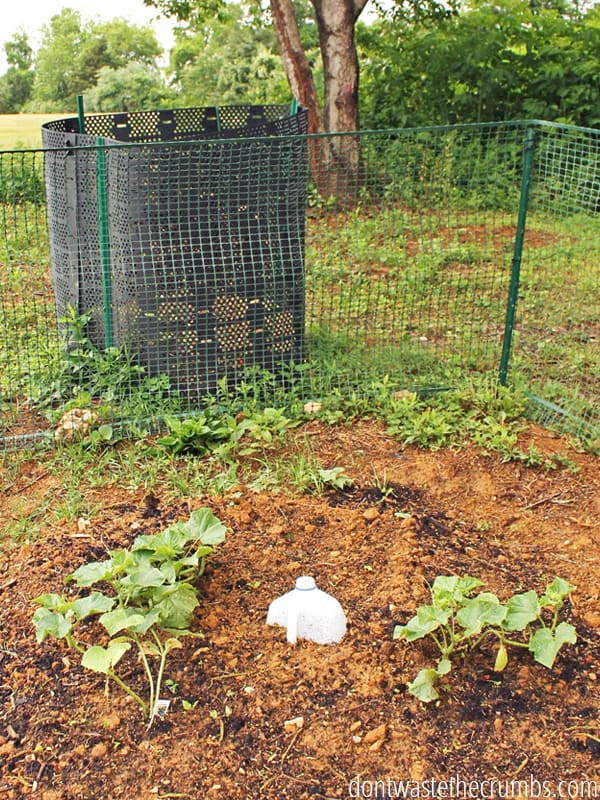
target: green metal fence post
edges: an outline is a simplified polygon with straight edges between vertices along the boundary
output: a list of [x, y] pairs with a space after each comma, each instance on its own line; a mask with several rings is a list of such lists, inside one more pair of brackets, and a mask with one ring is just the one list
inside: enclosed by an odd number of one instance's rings
[[521, 183], [520, 200], [513, 254], [511, 276], [507, 306], [502, 350], [499, 373], [499, 381], [500, 385], [506, 386], [510, 359], [515, 317], [519, 291], [522, 256], [528, 206], [536, 133], [534, 127], [528, 127], [526, 133]]
[[102, 275], [102, 291], [104, 326], [104, 335], [105, 347], [109, 349], [113, 344], [112, 290], [111, 283], [111, 268], [109, 234], [107, 193], [105, 144], [103, 137], [96, 137], [97, 188], [99, 237]]
[[84, 135], [86, 132], [85, 127], [85, 123], [84, 104], [82, 95], [77, 95], [77, 107], [78, 113], [79, 133]]

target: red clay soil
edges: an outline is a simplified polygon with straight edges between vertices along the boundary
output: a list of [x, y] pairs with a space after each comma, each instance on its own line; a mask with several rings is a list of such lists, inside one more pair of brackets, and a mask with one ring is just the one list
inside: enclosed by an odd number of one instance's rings
[[[167, 502], [157, 490], [151, 498], [115, 487], [101, 492], [103, 506], [87, 527], [70, 524], [49, 525], [33, 543], [8, 546], [0, 556], [0, 797], [86, 800], [183, 798], [239, 800], [402, 796], [401, 780], [408, 797], [600, 797], [600, 475], [596, 456], [579, 454], [558, 437], [532, 427], [522, 447], [532, 442], [545, 453], [564, 453], [579, 470], [563, 467], [548, 471], [507, 462], [471, 448], [433, 452], [405, 449], [372, 422], [334, 428], [313, 422], [291, 436], [279, 456], [310, 438], [311, 451], [324, 467], [342, 466], [354, 481], [353, 489], [319, 496], [253, 492], [242, 486], [224, 496]], [[170, 712], [148, 730], [137, 706], [113, 684], [107, 694], [103, 677], [82, 669], [77, 656], [55, 639], [36, 644], [31, 618], [37, 594], [63, 591], [63, 578], [82, 563], [102, 558], [106, 548], [128, 546], [139, 533], [153, 533], [200, 507], [210, 507], [228, 528], [227, 539], [208, 564], [194, 626], [205, 638], [185, 639], [168, 664]], [[526, 650], [513, 652], [503, 673], [492, 672], [494, 654], [485, 645], [450, 672], [437, 703], [424, 705], [407, 692], [406, 683], [435, 657], [426, 642], [408, 644], [392, 640], [394, 625], [407, 621], [429, 597], [427, 587], [438, 574], [472, 574], [502, 598], [531, 587], [539, 592], [557, 574], [579, 587], [562, 613], [578, 629], [578, 643], [563, 648], [552, 671], [532, 661]], [[264, 625], [270, 601], [291, 588], [300, 574], [314, 575], [319, 587], [335, 595], [347, 613], [349, 631], [339, 645], [287, 644], [284, 630]], [[28, 463], [16, 483], [4, 487], [3, 521], [10, 517], [11, 495], [23, 501], [47, 490], [42, 465]], [[125, 665], [128, 679], [143, 692], [142, 666], [133, 659]]]

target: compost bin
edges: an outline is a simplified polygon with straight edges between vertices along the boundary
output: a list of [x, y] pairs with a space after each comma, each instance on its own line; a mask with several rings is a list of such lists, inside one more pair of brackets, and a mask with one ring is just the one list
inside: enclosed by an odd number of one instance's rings
[[125, 346], [150, 375], [167, 375], [171, 386], [191, 401], [209, 394], [224, 376], [230, 384], [253, 367], [277, 372], [281, 364], [301, 360], [304, 322], [304, 238], [307, 174], [306, 134], [307, 112], [292, 106], [236, 106], [90, 115], [54, 120], [42, 126], [52, 270], [57, 316], [63, 319], [71, 309], [89, 318], [88, 336], [98, 348]]

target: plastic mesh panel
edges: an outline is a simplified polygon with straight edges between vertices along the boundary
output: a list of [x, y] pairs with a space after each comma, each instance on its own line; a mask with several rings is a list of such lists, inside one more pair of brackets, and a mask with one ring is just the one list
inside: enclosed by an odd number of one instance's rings
[[[278, 364], [301, 359], [304, 321], [304, 223], [307, 173], [306, 140], [274, 138], [274, 134], [306, 132], [306, 112], [274, 120], [282, 107], [238, 107], [226, 109], [185, 109], [181, 112], [149, 112], [86, 118], [86, 136], [55, 129], [75, 127], [72, 120], [53, 123], [43, 132], [45, 146], [95, 145], [94, 126], [98, 136], [110, 123], [112, 134], [146, 142], [134, 147], [111, 146], [105, 149], [110, 261], [111, 324], [114, 344], [126, 344], [151, 374], [168, 374], [171, 386], [192, 401], [209, 393], [224, 375], [231, 383], [250, 365], [277, 371]], [[47, 152], [46, 180], [54, 202], [48, 205], [57, 312], [63, 317], [69, 305], [92, 317], [89, 333], [99, 348], [106, 344], [103, 274], [98, 219], [97, 148]], [[190, 127], [205, 125], [204, 141], [188, 141]], [[164, 137], [169, 124], [169, 145], [149, 144], [157, 137]], [[247, 142], [240, 138], [240, 124], [246, 124]], [[217, 121], [230, 127], [215, 134]]]
[[[270, 106], [242, 106], [190, 108], [90, 115], [85, 117], [85, 133], [89, 136], [105, 138], [123, 142], [140, 143], [197, 140], [204, 138], [213, 138], [247, 136], [257, 136], [306, 132], [305, 112], [301, 110], [297, 116], [289, 117], [289, 106], [274, 105]], [[49, 121], [41, 128], [44, 136], [50, 132], [59, 133], [79, 133], [80, 125], [78, 117]], [[54, 136], [55, 144], [50, 144], [50, 138], [44, 138], [44, 146], [59, 147], [60, 137]]]

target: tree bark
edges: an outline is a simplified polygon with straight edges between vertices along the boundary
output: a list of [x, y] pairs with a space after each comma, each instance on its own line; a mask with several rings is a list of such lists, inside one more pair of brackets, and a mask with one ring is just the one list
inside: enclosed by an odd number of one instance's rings
[[[312, 0], [315, 9], [324, 74], [324, 103], [321, 109], [311, 69], [302, 46], [297, 22], [291, 0], [269, 0], [282, 59], [292, 92], [301, 105], [309, 110], [309, 132], [314, 133], [343, 133], [359, 130], [358, 97], [359, 69], [354, 36], [356, 21], [369, 0]], [[356, 192], [360, 179], [360, 157], [358, 137], [345, 135], [311, 141], [311, 170], [319, 192], [325, 196], [335, 195], [339, 200], [350, 199]]]
[[329, 132], [355, 131], [359, 129], [358, 97], [359, 75], [359, 66], [355, 43], [355, 24], [366, 4], [367, 0], [312, 0], [316, 14], [324, 73], [324, 129]]
[[302, 106], [308, 110], [310, 133], [320, 133], [324, 131], [322, 112], [315, 85], [311, 68], [308, 62], [301, 40], [297, 21], [291, 0], [270, 0], [270, 4], [273, 21], [282, 60], [286, 74], [293, 96]]
[[358, 103], [359, 65], [355, 42], [355, 24], [368, 0], [312, 0], [316, 14], [324, 73], [324, 101], [323, 116], [324, 130], [330, 133], [346, 134], [330, 138], [329, 146], [322, 155], [321, 162], [322, 175], [319, 184], [327, 196], [334, 195], [340, 203], [353, 203], [362, 180], [359, 137], [347, 135], [348, 132], [359, 131], [359, 107]]

